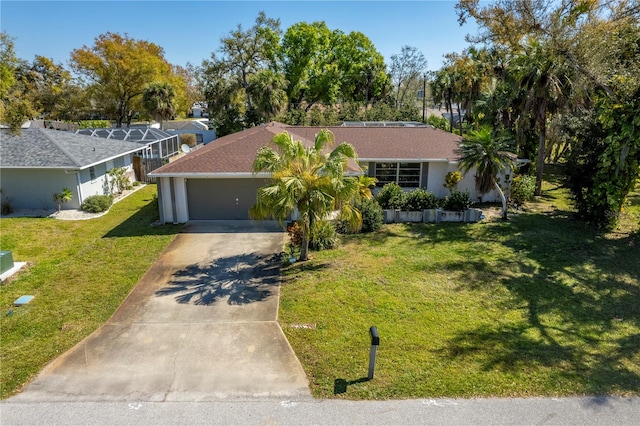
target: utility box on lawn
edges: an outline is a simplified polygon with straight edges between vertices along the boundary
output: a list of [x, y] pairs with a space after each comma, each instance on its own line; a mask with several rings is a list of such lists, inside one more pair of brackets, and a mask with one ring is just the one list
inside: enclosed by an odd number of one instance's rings
[[11, 269], [14, 265], [14, 263], [11, 251], [0, 251], [0, 274], [1, 274]]

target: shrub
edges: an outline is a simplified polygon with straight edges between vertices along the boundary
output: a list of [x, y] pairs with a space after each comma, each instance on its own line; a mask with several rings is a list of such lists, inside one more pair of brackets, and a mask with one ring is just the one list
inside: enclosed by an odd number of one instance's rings
[[81, 206], [81, 210], [91, 213], [98, 213], [103, 212], [109, 209], [113, 202], [113, 195], [94, 195], [86, 198], [83, 202]]
[[451, 171], [453, 172], [448, 172], [445, 177], [445, 183], [442, 185], [445, 187], [451, 192], [452, 192], [456, 189], [458, 184], [462, 179], [462, 174], [458, 171]]
[[521, 175], [515, 177], [511, 185], [511, 191], [510, 198], [512, 202], [518, 205], [524, 204], [524, 202], [532, 200], [534, 196], [535, 190], [535, 177], [530, 175]]
[[355, 204], [355, 207], [361, 212], [362, 218], [362, 227], [358, 230], [353, 230], [350, 225], [347, 219], [339, 218], [335, 223], [336, 231], [341, 234], [346, 234], [362, 232], [363, 233], [373, 232], [381, 227], [383, 222], [383, 210], [375, 199], [365, 199]]
[[192, 147], [196, 146], [197, 142], [196, 135], [194, 134], [188, 133], [184, 133], [186, 134], [182, 134], [179, 136], [181, 144], [185, 144], [191, 147]]
[[90, 128], [110, 128], [112, 123], [108, 120], [85, 120], [79, 122], [77, 126], [81, 129]]
[[119, 194], [126, 190], [132, 189], [132, 185], [127, 175], [125, 174], [126, 170], [125, 168], [113, 168], [107, 172], [110, 179], [110, 192], [114, 193], [115, 191]]
[[328, 221], [318, 221], [313, 224], [313, 228], [311, 231], [311, 236], [309, 244], [310, 249], [316, 251], [331, 249], [336, 248], [338, 239], [336, 231], [332, 224]]
[[401, 209], [404, 204], [405, 193], [399, 185], [395, 183], [387, 183], [378, 194], [376, 198], [378, 202], [382, 209]]
[[375, 231], [381, 227], [383, 223], [383, 211], [378, 202], [373, 199], [365, 199], [356, 206], [360, 211], [362, 215], [362, 225], [361, 232], [366, 233]]
[[457, 211], [464, 211], [469, 209], [473, 203], [471, 199], [468, 191], [462, 192], [458, 191], [454, 191], [448, 196], [444, 199], [442, 207], [444, 210]]
[[406, 194], [404, 205], [402, 208], [403, 210], [414, 211], [420, 211], [428, 209], [432, 209], [437, 207], [438, 202], [434, 194], [425, 190], [421, 188], [418, 188]]

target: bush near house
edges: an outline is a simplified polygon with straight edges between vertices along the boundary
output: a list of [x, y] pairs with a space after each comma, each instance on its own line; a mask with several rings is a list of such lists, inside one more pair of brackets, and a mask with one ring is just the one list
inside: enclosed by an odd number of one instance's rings
[[365, 199], [356, 203], [355, 206], [361, 213], [362, 217], [362, 224], [361, 229], [353, 231], [347, 219], [341, 218], [335, 221], [336, 231], [341, 234], [366, 233], [375, 231], [381, 227], [383, 223], [383, 212], [381, 207], [375, 199]]
[[384, 209], [400, 209], [404, 206], [405, 193], [399, 185], [395, 183], [389, 183], [384, 185], [381, 191], [377, 194], [376, 199], [380, 206]]
[[434, 193], [428, 192], [422, 188], [418, 188], [407, 193], [404, 199], [404, 204], [400, 209], [410, 211], [420, 211], [428, 209], [433, 209], [438, 207], [438, 201]]
[[445, 198], [442, 204], [442, 209], [450, 211], [464, 211], [469, 209], [473, 204], [468, 191], [463, 192], [457, 191], [453, 191], [450, 195]]
[[98, 213], [106, 211], [110, 208], [113, 203], [113, 195], [93, 195], [95, 196], [90, 196], [85, 199], [82, 204], [81, 207], [82, 210], [90, 213]]

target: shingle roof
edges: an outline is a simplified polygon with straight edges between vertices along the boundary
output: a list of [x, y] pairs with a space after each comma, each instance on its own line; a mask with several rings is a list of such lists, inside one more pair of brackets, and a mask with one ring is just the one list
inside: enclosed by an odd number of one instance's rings
[[348, 142], [352, 144], [361, 160], [378, 161], [388, 160], [457, 161], [456, 151], [461, 138], [453, 134], [430, 127], [390, 127], [290, 126], [279, 123], [270, 123], [265, 126], [256, 127], [222, 137], [187, 155], [154, 171], [152, 175], [182, 175], [205, 174], [209, 175], [222, 174], [251, 174], [253, 161], [259, 148], [268, 145], [275, 134], [286, 131], [297, 140], [301, 140], [306, 144], [311, 144], [318, 132], [326, 127], [333, 132], [337, 143]]
[[0, 166], [4, 168], [50, 168], [83, 169], [129, 153], [144, 149], [139, 143], [111, 140], [76, 134], [70, 132], [35, 128], [23, 129], [21, 135], [14, 135], [4, 129], [0, 131]]

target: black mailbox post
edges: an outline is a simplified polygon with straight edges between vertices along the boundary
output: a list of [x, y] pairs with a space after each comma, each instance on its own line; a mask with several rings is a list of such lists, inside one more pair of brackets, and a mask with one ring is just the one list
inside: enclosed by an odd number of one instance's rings
[[374, 373], [375, 364], [377, 347], [379, 346], [380, 340], [377, 328], [373, 325], [370, 329], [371, 344], [369, 365], [368, 376], [369, 380], [373, 379]]

